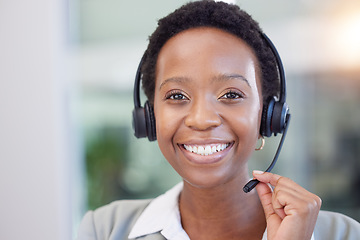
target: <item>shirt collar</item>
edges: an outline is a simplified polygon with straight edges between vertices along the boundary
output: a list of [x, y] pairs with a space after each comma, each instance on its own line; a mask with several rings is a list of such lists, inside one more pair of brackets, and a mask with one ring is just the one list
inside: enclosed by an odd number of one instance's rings
[[[154, 199], [148, 206], [140, 216], [131, 230], [129, 235], [129, 239], [134, 239], [143, 236], [151, 234], [160, 232], [166, 239], [175, 240], [190, 240], [190, 239], [182, 227], [181, 222], [178, 201], [180, 193], [183, 187], [183, 183], [180, 182], [171, 189], [162, 195]], [[267, 231], [265, 230], [262, 240], [267, 240]], [[315, 240], [313, 234], [310, 240]]]
[[183, 187], [183, 183], [181, 182], [171, 189], [164, 194], [154, 199], [144, 211], [140, 216], [133, 227], [129, 235], [129, 239], [133, 239], [138, 237], [147, 235], [159, 232], [167, 239], [189, 239], [186, 233], [183, 229], [181, 225], [180, 214], [178, 204], [178, 199], [181, 191]]

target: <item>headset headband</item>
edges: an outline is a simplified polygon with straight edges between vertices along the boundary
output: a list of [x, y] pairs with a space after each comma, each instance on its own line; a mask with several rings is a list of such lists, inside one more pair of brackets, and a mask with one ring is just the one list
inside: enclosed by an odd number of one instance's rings
[[262, 37], [264, 38], [272, 52], [275, 57], [275, 58], [277, 65], [280, 83], [280, 89], [279, 102], [286, 102], [286, 85], [284, 68], [279, 54], [275, 46], [265, 33], [261, 33]]

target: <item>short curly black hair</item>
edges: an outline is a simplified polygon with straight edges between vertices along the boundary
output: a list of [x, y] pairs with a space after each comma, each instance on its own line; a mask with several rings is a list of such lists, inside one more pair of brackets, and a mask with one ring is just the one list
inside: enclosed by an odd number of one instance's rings
[[198, 27], [214, 27], [225, 31], [235, 35], [245, 41], [254, 51], [259, 63], [261, 71], [262, 89], [263, 100], [265, 101], [272, 96], [279, 96], [280, 82], [275, 57], [262, 35], [262, 30], [259, 25], [249, 14], [242, 10], [236, 5], [208, 0], [189, 2], [162, 19], [158, 20], [158, 27], [149, 38], [149, 43], [144, 55], [143, 62], [141, 70], [142, 74], [142, 87], [150, 103], [153, 104], [155, 87], [155, 72], [158, 55], [161, 49], [170, 38], [185, 30]]

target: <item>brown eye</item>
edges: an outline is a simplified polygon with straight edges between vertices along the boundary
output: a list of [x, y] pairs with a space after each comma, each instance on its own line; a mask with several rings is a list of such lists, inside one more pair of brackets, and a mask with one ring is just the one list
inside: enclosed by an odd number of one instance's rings
[[165, 98], [168, 100], [176, 100], [180, 101], [183, 100], [187, 100], [188, 98], [182, 93], [178, 91], [173, 91], [169, 92], [168, 94], [166, 94]]
[[178, 100], [184, 100], [187, 98], [182, 94], [174, 94], [170, 96], [169, 99]]
[[240, 93], [235, 91], [228, 91], [228, 92], [221, 96], [220, 99], [238, 99], [243, 98], [243, 94]]

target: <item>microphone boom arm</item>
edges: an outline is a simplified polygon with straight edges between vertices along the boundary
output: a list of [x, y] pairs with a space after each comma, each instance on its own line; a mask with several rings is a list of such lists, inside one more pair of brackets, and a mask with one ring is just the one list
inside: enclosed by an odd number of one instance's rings
[[[290, 114], [287, 114], [286, 119], [286, 125], [283, 133], [278, 147], [274, 157], [273, 160], [270, 165], [265, 171], [265, 172], [269, 172], [272, 170], [276, 163], [282, 148], [288, 128], [291, 116]], [[256, 187], [256, 186], [259, 182], [260, 181], [256, 179], [252, 179], [243, 187], [243, 191], [246, 193], [250, 192], [252, 189]]]

